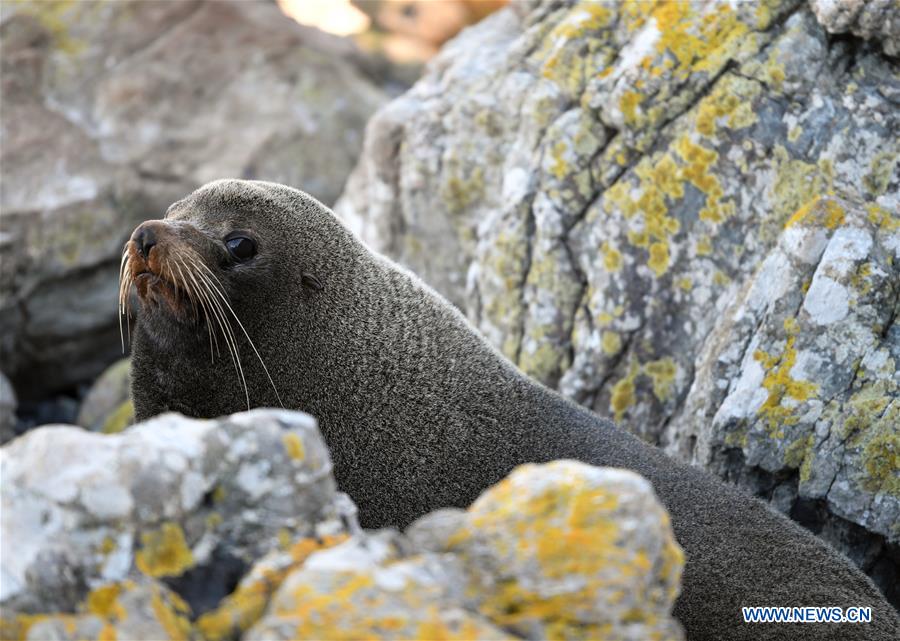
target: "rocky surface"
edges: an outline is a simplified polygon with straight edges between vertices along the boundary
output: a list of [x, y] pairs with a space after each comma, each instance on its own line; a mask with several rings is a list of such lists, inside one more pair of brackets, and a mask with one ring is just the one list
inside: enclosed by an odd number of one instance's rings
[[[829, 35], [805, 2], [774, 0], [766, 3], [518, 2], [450, 41], [411, 90], [379, 111], [368, 124], [364, 152], [336, 209], [371, 245], [411, 267], [466, 312], [475, 325], [524, 371], [649, 440], [752, 488], [848, 552], [886, 589], [900, 582], [896, 425], [897, 344], [895, 294], [899, 287], [896, 252], [900, 196], [900, 71], [878, 42]], [[752, 312], [771, 326], [727, 328], [727, 317], [751, 291], [776, 284], [787, 288], [778, 310]], [[799, 233], [818, 223], [815, 248], [791, 249]], [[856, 233], [871, 239], [864, 247], [842, 239]], [[695, 412], [722, 420], [701, 425]], [[839, 207], [844, 214], [821, 214], [821, 207]]]
[[4, 374], [0, 371], [0, 445], [12, 439], [16, 434], [16, 414], [17, 402], [15, 392], [10, 382]]
[[848, 32], [866, 39], [874, 39], [882, 41], [885, 53], [894, 56], [900, 55], [900, 6], [895, 0], [810, 0], [810, 5], [820, 23], [831, 33], [844, 33]]
[[683, 555], [649, 483], [631, 472], [593, 467], [570, 461], [520, 467], [466, 510], [441, 510], [414, 523], [405, 535], [392, 530], [365, 532], [357, 528], [353, 503], [335, 488], [328, 453], [311, 417], [293, 411], [257, 410], [212, 421], [197, 421], [169, 413], [111, 436], [68, 426], [48, 426], [29, 432], [0, 450], [3, 477], [2, 576], [3, 638], [51, 639], [181, 638], [228, 639], [364, 638], [531, 639], [594, 636], [623, 639], [682, 638], [681, 627], [669, 614], [679, 589]]
[[81, 404], [77, 418], [77, 424], [90, 430], [111, 433], [119, 432], [134, 422], [134, 409], [131, 397], [130, 359], [125, 358], [118, 361], [105, 370], [91, 387]]
[[673, 450], [723, 476], [744, 482], [790, 511], [798, 500], [823, 500], [831, 513], [890, 539], [900, 539], [900, 369], [900, 326], [895, 322], [900, 309], [900, 219], [875, 205], [868, 206], [825, 196], [809, 204], [788, 221], [777, 244], [715, 324], [698, 359], [694, 382], [683, 407], [668, 426]]
[[297, 25], [269, 2], [222, 2], [205, 0], [108, 2], [63, 0], [59, 2], [3, 3], [0, 12], [3, 89], [2, 119], [3, 218], [0, 230], [0, 360], [22, 399], [34, 399], [90, 379], [121, 355], [115, 307], [118, 263], [124, 241], [139, 221], [162, 216], [169, 204], [208, 180], [226, 176], [266, 179], [299, 186], [328, 203], [336, 198], [359, 152], [365, 120], [383, 101], [383, 94], [361, 73], [357, 55], [345, 41]]

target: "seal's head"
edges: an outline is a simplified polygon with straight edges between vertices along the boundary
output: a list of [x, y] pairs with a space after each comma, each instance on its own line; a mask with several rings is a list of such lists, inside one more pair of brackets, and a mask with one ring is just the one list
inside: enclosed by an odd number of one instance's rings
[[299, 309], [309, 304], [309, 295], [322, 289], [329, 266], [334, 265], [339, 244], [350, 249], [358, 243], [329, 210], [307, 194], [281, 185], [256, 181], [222, 180], [210, 183], [169, 207], [164, 219], [147, 221], [138, 226], [125, 246], [121, 266], [119, 302], [122, 315], [128, 319], [133, 289], [139, 303], [135, 348], [158, 358], [169, 352], [196, 356], [196, 361], [214, 362], [218, 353], [225, 353], [243, 380], [241, 396], [247, 396], [252, 372], [245, 372], [247, 358], [270, 363], [279, 344], [287, 344], [276, 328], [291, 326], [299, 331]]

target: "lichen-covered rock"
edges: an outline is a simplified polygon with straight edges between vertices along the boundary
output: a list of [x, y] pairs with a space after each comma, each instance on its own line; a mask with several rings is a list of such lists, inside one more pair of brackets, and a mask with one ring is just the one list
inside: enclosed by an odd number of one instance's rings
[[682, 631], [668, 615], [679, 592], [684, 555], [675, 540], [665, 511], [659, 504], [648, 481], [629, 471], [593, 467], [573, 461], [559, 461], [542, 466], [524, 465], [483, 495], [470, 507], [466, 524], [451, 538], [449, 550], [461, 556], [470, 574], [470, 588], [480, 611], [493, 620], [529, 638], [542, 639], [606, 638], [623, 639], [678, 638]]
[[134, 410], [130, 392], [130, 359], [121, 359], [106, 369], [94, 383], [82, 402], [77, 419], [78, 424], [90, 430], [111, 433], [119, 432], [134, 422]]
[[900, 5], [894, 0], [809, 0], [810, 5], [820, 23], [831, 33], [843, 33], [850, 32], [857, 36], [867, 39], [881, 40], [886, 53], [895, 56], [900, 54]]
[[117, 435], [103, 435], [68, 426], [48, 426], [29, 432], [1, 449], [3, 506], [0, 605], [24, 614], [74, 610], [92, 588], [141, 576], [167, 580], [198, 613], [223, 597], [248, 564], [270, 550], [289, 543], [290, 537], [339, 534], [354, 520], [355, 507], [335, 489], [329, 454], [312, 418], [297, 412], [257, 410], [217, 420], [203, 421], [165, 414]]
[[900, 213], [828, 196], [811, 201], [789, 220], [775, 248], [717, 322], [698, 361], [694, 384], [681, 412], [674, 417], [669, 428], [672, 451], [728, 478], [740, 479], [760, 493], [775, 494], [775, 501], [789, 512], [798, 500], [823, 501], [831, 513], [895, 542], [900, 540], [900, 326], [895, 323], [900, 310]]
[[16, 434], [15, 430], [17, 402], [14, 389], [5, 375], [0, 371], [0, 445], [14, 438]]
[[161, 641], [184, 641], [191, 630], [189, 606], [175, 593], [160, 583], [151, 579], [143, 578], [138, 581], [129, 580], [104, 585], [90, 592], [76, 614], [22, 615], [0, 624], [3, 639], [22, 639], [28, 641], [82, 641], [86, 639], [102, 641], [149, 639]]
[[355, 639], [362, 638], [395, 639], [514, 639], [482, 617], [461, 608], [465, 579], [454, 560], [430, 554], [403, 558], [394, 541], [397, 535], [388, 533], [360, 538], [312, 555], [301, 568], [290, 574], [281, 585], [266, 616], [243, 638], [247, 641], [261, 641], [271, 639]]
[[[336, 209], [371, 244], [409, 266], [461, 307], [487, 338], [529, 374], [654, 443], [669, 443], [712, 333], [724, 312], [772, 254], [787, 222], [814, 198], [835, 192], [894, 215], [900, 208], [900, 74], [878, 45], [829, 37], [806, 4], [795, 0], [731, 3], [683, 2], [570, 2], [516, 3], [450, 41], [411, 90], [382, 109], [368, 125], [364, 153]], [[885, 543], [865, 508], [841, 510], [841, 521], [860, 529], [842, 549], [852, 553]], [[835, 516], [827, 505], [805, 521], [816, 530]], [[842, 459], [847, 473], [860, 479], [869, 473], [860, 459]], [[846, 501], [867, 505], [871, 493], [852, 497], [860, 483], [849, 486]], [[797, 340], [843, 341], [810, 325], [815, 334]], [[877, 553], [897, 570], [897, 547]]]
[[383, 93], [362, 75], [346, 42], [300, 26], [280, 13], [275, 3], [206, 0], [109, 2], [63, 0], [55, 2], [4, 2], [0, 8], [2, 52], [2, 220], [0, 230], [0, 360], [22, 399], [30, 399], [92, 379], [120, 355], [115, 301], [119, 260], [125, 239], [140, 221], [161, 217], [170, 203], [209, 180], [226, 176], [275, 180], [303, 188], [327, 202], [335, 200], [359, 152], [365, 121], [383, 100]]
[[682, 639], [681, 626], [669, 615], [679, 589], [683, 555], [673, 536], [668, 517], [656, 499], [649, 483], [631, 472], [593, 467], [570, 460], [541, 465], [524, 465], [479, 498], [468, 511], [440, 509], [411, 525], [404, 539], [389, 531], [353, 539], [310, 555], [303, 565], [283, 578], [266, 614], [243, 639], [349, 638], [544, 639], [549, 638]]
[[280, 639], [535, 639], [552, 638], [681, 639], [682, 631], [670, 612], [678, 592], [683, 559], [665, 513], [647, 481], [631, 472], [594, 467], [571, 461], [520, 467], [467, 510], [441, 509], [413, 523], [405, 536], [392, 529], [366, 533], [357, 526], [353, 502], [335, 489], [329, 455], [311, 416], [282, 410], [255, 410], [207, 422], [166, 414], [117, 434], [104, 435], [69, 426], [49, 426], [33, 430], [0, 450], [3, 519], [0, 523], [0, 637], [31, 640], [198, 639], [209, 641]]

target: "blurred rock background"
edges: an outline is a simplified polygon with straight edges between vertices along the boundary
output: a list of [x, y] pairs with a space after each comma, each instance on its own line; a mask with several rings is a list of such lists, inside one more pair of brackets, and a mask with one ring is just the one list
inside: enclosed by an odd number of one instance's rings
[[463, 310], [479, 330], [525, 372], [679, 457], [749, 489], [844, 551], [900, 605], [900, 155], [900, 10], [892, 0], [771, 0], [737, 3], [440, 0], [330, 0], [123, 2], [60, 0], [0, 4], [2, 67], [0, 171], [0, 443], [39, 424], [65, 422], [112, 434], [132, 423], [127, 360], [121, 360], [115, 302], [120, 251], [134, 226], [209, 179], [230, 176], [279, 181], [305, 189], [334, 208], [370, 245], [411, 268]]
[[[499, 3], [361, 3], [371, 18], [348, 3], [235, 2], [207, 0], [114, 2], [61, 0], [4, 2], [0, 11], [3, 66], [0, 255], [0, 365], [18, 395], [19, 430], [55, 420], [73, 422], [88, 383], [121, 354], [115, 305], [119, 258], [125, 241], [138, 222], [162, 216], [170, 203], [209, 180], [222, 176], [265, 179], [299, 186], [329, 205], [335, 202], [361, 150], [364, 125], [375, 110], [414, 81], [423, 63], [446, 39]], [[315, 28], [316, 23], [341, 33], [352, 19], [340, 10], [356, 13], [359, 42]], [[403, 55], [393, 39], [416, 43]], [[310, 24], [301, 25], [282, 12], [295, 13]]]

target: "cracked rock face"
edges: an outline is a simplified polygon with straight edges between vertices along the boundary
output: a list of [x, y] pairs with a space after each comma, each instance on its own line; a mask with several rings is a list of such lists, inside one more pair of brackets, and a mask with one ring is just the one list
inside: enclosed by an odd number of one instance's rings
[[[772, 271], [789, 225], [828, 193], [842, 194], [849, 221], [874, 207], [893, 226], [900, 208], [900, 73], [877, 45], [853, 38], [830, 38], [806, 3], [789, 0], [761, 3], [518, 2], [450, 41], [411, 90], [379, 111], [368, 126], [364, 152], [336, 209], [370, 244], [412, 268], [462, 309], [489, 340], [529, 374], [650, 441], [692, 458], [677, 442], [694, 382], [705, 362], [736, 349], [715, 333], [727, 309], [749, 289], [765, 264]], [[838, 543], [885, 587], [900, 568], [899, 535], [888, 527], [897, 497], [891, 474], [873, 475], [862, 458], [843, 447], [810, 459], [800, 495], [789, 480], [783, 490], [763, 492], [785, 511], [797, 512], [804, 496], [823, 498], [804, 522], [815, 529], [853, 530]], [[866, 322], [871, 344], [895, 313], [888, 298], [856, 296], [843, 276], [816, 279], [806, 312], [824, 322], [800, 325], [795, 343], [817, 348], [821, 360], [804, 362], [805, 372], [822, 364], [837, 393], [836, 364], [823, 355], [839, 352], [851, 371], [867, 353], [862, 343], [826, 329], [834, 323]], [[885, 262], [894, 241], [889, 230], [877, 241], [871, 228], [873, 256], [831, 256], [849, 245], [835, 243], [827, 260], [871, 263], [879, 269], [857, 279], [896, 292], [897, 271]], [[784, 462], [751, 439], [743, 469], [771, 470]], [[776, 422], [793, 421], [784, 431], [817, 421], [800, 403], [783, 407]], [[783, 369], [783, 340], [767, 358], [752, 361], [763, 379]], [[781, 266], [794, 287], [813, 274], [787, 262]], [[723, 395], [741, 379], [738, 369], [716, 381]], [[886, 369], [893, 369], [892, 332], [882, 338]], [[822, 444], [830, 429], [818, 426], [809, 446]], [[798, 469], [806, 459], [796, 445], [790, 458]], [[821, 401], [840, 413], [840, 396]]]
[[169, 413], [111, 436], [68, 426], [50, 426], [31, 431], [0, 450], [3, 478], [1, 638], [51, 639], [234, 639], [359, 638], [531, 639], [584, 637], [586, 629], [620, 639], [683, 638], [682, 629], [670, 612], [678, 593], [683, 559], [666, 515], [647, 481], [631, 472], [589, 466], [571, 461], [523, 466], [481, 496], [469, 510], [438, 510], [411, 525], [406, 536], [394, 530], [366, 532], [357, 528], [353, 503], [335, 489], [330, 460], [314, 420], [301, 412], [258, 410], [204, 422]]
[[181, 2], [60, 2], [4, 3], [0, 12], [3, 66], [2, 145], [3, 185], [0, 236], [0, 360], [22, 399], [30, 399], [89, 380], [120, 356], [115, 304], [118, 266], [123, 244], [138, 222], [162, 217], [169, 204], [208, 180], [227, 176], [273, 180], [301, 187], [327, 203], [335, 200], [360, 151], [364, 122], [385, 98], [361, 73], [345, 43], [297, 24], [281, 14], [274, 3], [188, 0]]
[[894, 56], [900, 55], [900, 6], [893, 0], [810, 0], [809, 4], [820, 23], [831, 33], [850, 33], [866, 39], [881, 40], [885, 53]]

